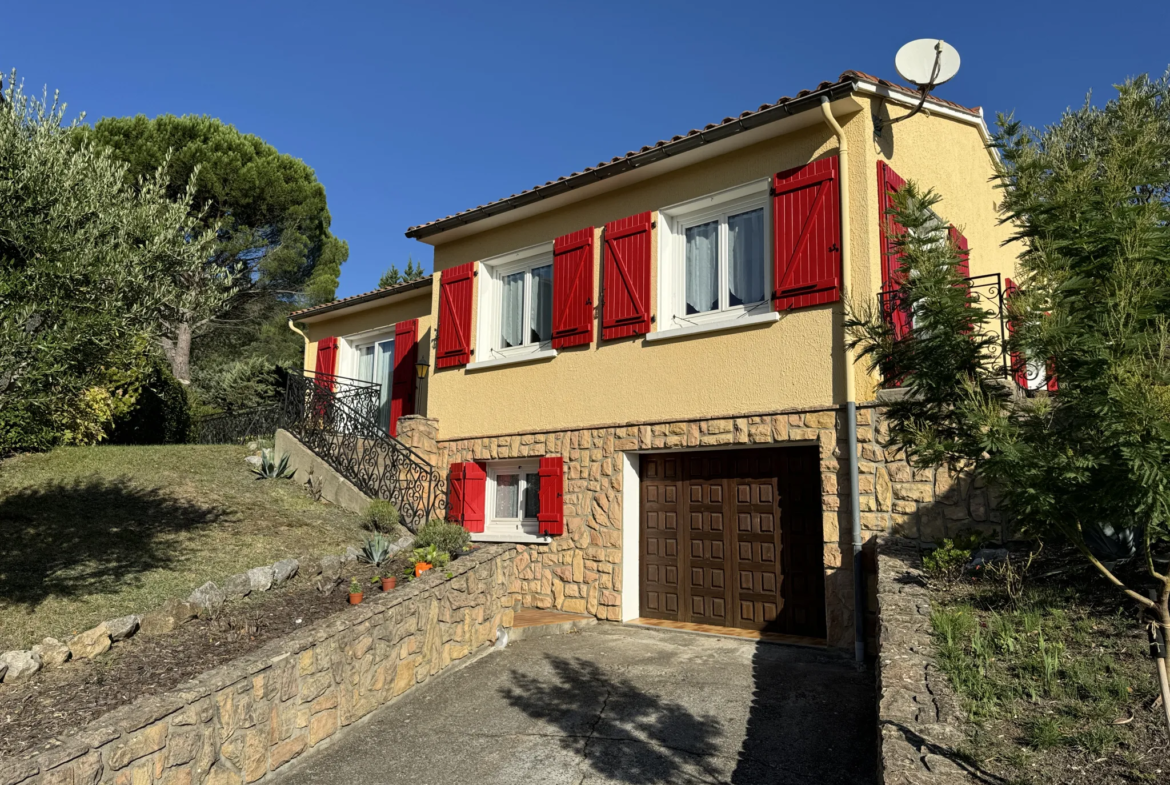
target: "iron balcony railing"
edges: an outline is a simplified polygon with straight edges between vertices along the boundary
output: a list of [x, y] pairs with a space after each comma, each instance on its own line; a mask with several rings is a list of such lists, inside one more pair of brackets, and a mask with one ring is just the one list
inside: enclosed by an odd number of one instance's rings
[[403, 524], [414, 531], [429, 519], [443, 515], [446, 504], [445, 478], [439, 471], [406, 445], [389, 435], [379, 422], [381, 395], [380, 385], [334, 375], [307, 372], [288, 376], [284, 402], [285, 426], [303, 444], [367, 496], [392, 502], [401, 511]]
[[196, 429], [196, 442], [204, 444], [242, 443], [259, 437], [271, 437], [280, 427], [288, 430], [305, 446], [367, 496], [392, 502], [401, 511], [403, 524], [413, 531], [433, 517], [442, 516], [446, 506], [445, 477], [423, 458], [401, 442], [390, 436], [380, 424], [381, 388], [380, 384], [328, 374], [289, 371], [282, 400], [277, 403], [200, 419]]
[[[1006, 379], [1011, 379], [1027, 392], [1044, 386], [1045, 368], [1043, 363], [1021, 362], [1019, 358], [1013, 358], [1006, 349], [1010, 328], [1005, 303], [1005, 292], [1000, 275], [994, 273], [964, 278], [974, 307], [981, 308], [990, 315], [982, 329], [988, 332], [991, 340], [986, 343], [990, 362], [997, 366], [997, 372]], [[910, 336], [913, 323], [913, 312], [902, 289], [880, 292], [878, 296], [880, 312], [884, 320], [893, 328], [895, 340], [901, 340]], [[898, 375], [895, 369], [886, 367], [882, 370], [887, 384], [897, 384]]]

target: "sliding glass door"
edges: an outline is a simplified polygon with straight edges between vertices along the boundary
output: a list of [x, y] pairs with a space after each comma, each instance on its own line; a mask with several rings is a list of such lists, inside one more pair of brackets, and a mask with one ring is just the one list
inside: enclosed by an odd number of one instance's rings
[[357, 363], [356, 376], [359, 380], [380, 384], [379, 424], [384, 431], [389, 429], [390, 403], [394, 365], [394, 338], [390, 338], [374, 340], [366, 343], [356, 343]]

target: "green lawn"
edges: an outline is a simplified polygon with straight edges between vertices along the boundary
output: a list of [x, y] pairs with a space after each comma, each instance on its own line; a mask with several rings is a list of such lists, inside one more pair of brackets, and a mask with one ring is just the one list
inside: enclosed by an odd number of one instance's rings
[[185, 597], [195, 586], [283, 558], [338, 551], [362, 539], [359, 517], [322, 502], [314, 502], [296, 480], [257, 480], [243, 459], [248, 454], [241, 446], [183, 446], [62, 448], [46, 454], [22, 455], [0, 462], [0, 651], [28, 646], [47, 635], [62, 638], [113, 617], [150, 610], [170, 597]]

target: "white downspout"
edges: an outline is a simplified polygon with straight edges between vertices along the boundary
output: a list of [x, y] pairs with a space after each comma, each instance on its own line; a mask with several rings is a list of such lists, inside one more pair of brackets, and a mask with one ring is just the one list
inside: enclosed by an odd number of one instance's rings
[[287, 322], [289, 329], [293, 331], [302, 337], [304, 341], [304, 346], [303, 357], [307, 355], [307, 350], [310, 343], [310, 340], [304, 332], [297, 327], [295, 325], [291, 317]]
[[[845, 335], [843, 350], [849, 461], [854, 583], [855, 640], [855, 655], [858, 662], [865, 660], [865, 595], [862, 568], [862, 549], [860, 519], [855, 378], [853, 353]], [[833, 116], [828, 96], [822, 96], [821, 111], [826, 123], [837, 138], [838, 147], [841, 209], [840, 214], [842, 271], [841, 289], [842, 301], [847, 304], [850, 298], [852, 277], [849, 183], [849, 149], [845, 132]]]

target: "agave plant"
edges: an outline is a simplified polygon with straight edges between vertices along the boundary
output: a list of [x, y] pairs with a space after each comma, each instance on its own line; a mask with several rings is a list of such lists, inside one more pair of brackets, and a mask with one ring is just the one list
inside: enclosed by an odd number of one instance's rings
[[261, 453], [261, 462], [259, 467], [251, 469], [258, 479], [287, 479], [292, 477], [295, 472], [288, 469], [289, 457], [287, 453], [283, 454], [278, 461], [274, 461], [273, 449], [264, 449]]
[[390, 557], [392, 543], [389, 538], [379, 532], [374, 534], [366, 540], [361, 549], [360, 559], [372, 565], [376, 568], [380, 568]]

